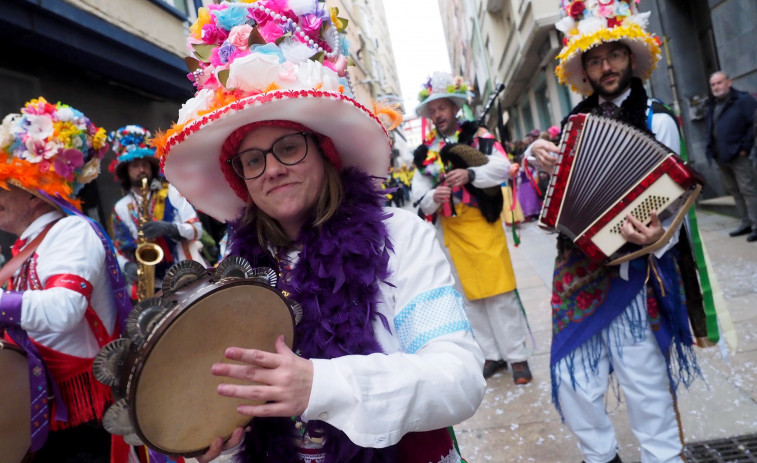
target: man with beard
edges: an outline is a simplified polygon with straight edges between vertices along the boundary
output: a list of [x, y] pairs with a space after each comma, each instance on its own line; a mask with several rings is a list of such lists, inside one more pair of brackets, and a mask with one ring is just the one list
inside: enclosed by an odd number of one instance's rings
[[[466, 300], [466, 310], [476, 338], [486, 357], [483, 372], [485, 379], [510, 365], [514, 384], [522, 385], [533, 381], [527, 360], [530, 353], [527, 344], [528, 329], [525, 316], [517, 290], [506, 238], [500, 218], [503, 202], [500, 185], [507, 176], [510, 164], [505, 151], [490, 133], [473, 122], [459, 122], [456, 116], [460, 108], [467, 101], [467, 86], [460, 77], [453, 79], [449, 73], [436, 72], [426, 84], [420, 95], [422, 100], [416, 110], [419, 116], [430, 119], [435, 128], [415, 151], [414, 162], [418, 170], [412, 181], [412, 198], [424, 214], [438, 216], [446, 250], [454, 264], [456, 279]], [[486, 159], [484, 164], [467, 167], [455, 162], [453, 158], [462, 149]]]
[[[631, 427], [641, 446], [641, 462], [682, 462], [682, 433], [676, 417], [675, 385], [681, 380], [687, 385], [698, 371], [691, 346], [692, 342], [676, 257], [678, 250], [671, 248], [678, 240], [677, 233], [672, 240], [654, 253], [615, 267], [595, 264], [564, 235], [559, 236], [552, 295], [553, 333], [550, 363], [553, 399], [565, 422], [578, 438], [578, 445], [587, 463], [621, 462], [614, 429], [604, 407], [610, 372], [614, 372], [626, 398]], [[567, 16], [556, 25], [566, 36], [556, 72], [560, 80], [588, 97], [577, 105], [570, 114], [591, 113], [618, 119], [654, 137], [675, 152], [679, 152], [680, 138], [675, 120], [662, 106], [648, 98], [641, 81], [649, 77], [661, 54], [656, 39], [644, 30], [649, 13], [639, 13], [634, 1], [592, 2], [563, 2]], [[620, 233], [631, 243], [642, 247], [660, 240], [666, 227], [653, 212], [651, 222], [647, 226], [629, 215]], [[559, 148], [548, 140], [536, 140], [524, 154], [533, 158], [546, 170], [552, 173]], [[655, 269], [656, 278], [645, 278], [649, 269]], [[667, 292], [661, 292], [656, 280], [664, 282]]]
[[[146, 222], [142, 227], [144, 237], [162, 248], [164, 259], [156, 265], [154, 286], [159, 287], [166, 270], [173, 264], [182, 260], [191, 259], [207, 265], [201, 254], [202, 225], [193, 207], [169, 184], [158, 177], [160, 163], [154, 156], [154, 149], [149, 144], [150, 132], [137, 125], [127, 125], [112, 133], [113, 150], [118, 156], [111, 166], [111, 170], [127, 194], [115, 204], [111, 219], [111, 226], [114, 244], [118, 252], [119, 265], [131, 284], [132, 299], [139, 299], [136, 290], [138, 264], [135, 257], [140, 217], [143, 210], [143, 201], [148, 200]], [[147, 178], [147, 190], [142, 190], [142, 178]]]

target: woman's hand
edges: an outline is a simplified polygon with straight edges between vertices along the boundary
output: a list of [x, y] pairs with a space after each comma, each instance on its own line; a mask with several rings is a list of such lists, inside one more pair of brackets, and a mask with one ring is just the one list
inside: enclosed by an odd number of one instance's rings
[[665, 231], [660, 221], [656, 212], [652, 211], [650, 224], [646, 226], [629, 214], [626, 216], [626, 220], [621, 227], [621, 235], [629, 242], [639, 245], [646, 245], [651, 244], [657, 241], [663, 236]]
[[275, 343], [275, 353], [260, 350], [231, 347], [226, 350], [225, 357], [244, 364], [230, 364], [226, 363], [214, 364], [211, 369], [212, 374], [241, 380], [250, 384], [219, 384], [216, 391], [222, 396], [246, 399], [256, 403], [238, 406], [237, 411], [242, 414], [254, 417], [285, 417], [298, 416], [306, 410], [309, 400], [312, 387], [314, 371], [312, 362], [296, 355], [286, 344], [283, 336], [279, 336]]
[[542, 169], [551, 174], [557, 162], [557, 154], [559, 154], [559, 147], [550, 141], [538, 139], [531, 146], [531, 152], [534, 156]]
[[196, 458], [199, 463], [207, 463], [215, 459], [220, 456], [221, 452], [238, 446], [242, 443], [244, 435], [244, 431], [241, 427], [236, 429], [235, 429], [227, 441], [220, 437], [216, 438], [211, 444], [207, 452], [201, 456]]

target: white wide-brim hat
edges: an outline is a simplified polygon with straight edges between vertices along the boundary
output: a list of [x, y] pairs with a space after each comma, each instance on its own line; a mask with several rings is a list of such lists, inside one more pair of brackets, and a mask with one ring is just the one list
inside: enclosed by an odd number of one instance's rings
[[224, 175], [220, 157], [223, 145], [228, 136], [238, 128], [253, 122], [283, 120], [299, 123], [331, 139], [341, 160], [343, 168], [356, 167], [370, 175], [383, 178], [388, 170], [391, 156], [391, 149], [388, 134], [378, 117], [355, 100], [343, 94], [313, 90], [288, 90], [269, 92], [242, 98], [202, 116], [189, 123], [162, 141], [159, 150], [166, 179], [175, 186], [188, 201], [201, 211], [220, 221], [226, 222], [238, 218], [243, 211], [246, 202], [236, 194]]
[[[650, 14], [649, 12], [639, 13], [634, 3], [622, 3], [626, 8], [622, 15], [604, 17], [600, 14], [599, 3], [586, 1], [586, 10], [582, 10], [582, 17], [577, 18], [569, 16], [564, 17], [556, 24], [556, 28], [565, 34], [563, 47], [557, 57], [558, 63], [555, 73], [560, 83], [569, 85], [572, 90], [587, 96], [593, 92], [593, 88], [586, 78], [581, 57], [587, 51], [604, 43], [619, 42], [627, 46], [635, 57], [635, 66], [633, 75], [644, 81], [650, 77], [661, 56], [659, 39], [646, 30]], [[566, 2], [565, 7], [568, 13], [573, 3]]]

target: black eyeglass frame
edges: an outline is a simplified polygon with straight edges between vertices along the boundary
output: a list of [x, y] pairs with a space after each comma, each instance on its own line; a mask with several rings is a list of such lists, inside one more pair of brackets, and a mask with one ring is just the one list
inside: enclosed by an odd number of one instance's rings
[[[301, 163], [307, 156], [309, 152], [309, 146], [308, 137], [313, 135], [311, 132], [305, 131], [298, 132], [287, 134], [275, 140], [268, 149], [264, 150], [257, 148], [250, 148], [237, 153], [233, 156], [225, 161], [239, 177], [245, 180], [250, 180], [258, 178], [264, 174], [267, 167], [267, 158], [268, 154], [273, 155], [276, 160], [283, 165], [292, 166]], [[282, 161], [279, 157], [273, 150], [274, 146], [281, 141], [287, 138], [296, 135], [301, 135], [305, 140], [305, 151], [301, 158], [295, 162], [289, 163]], [[234, 164], [235, 159], [240, 159], [240, 156], [251, 151], [258, 151], [263, 153], [263, 169], [258, 175], [251, 177], [244, 177], [243, 168], [240, 164]], [[241, 173], [237, 168], [237, 166], [243, 171]]]
[[[626, 48], [620, 47], [612, 50], [605, 57], [597, 57], [585, 58], [583, 61], [583, 65], [587, 72], [592, 72], [602, 68], [602, 64], [606, 61], [611, 66], [617, 66], [621, 62], [620, 60], [628, 57], [631, 55], [631, 51]], [[589, 64], [589, 61], [593, 61], [598, 59], [598, 62], [593, 66]], [[619, 52], [621, 56], [611, 56]], [[613, 62], [614, 60], [618, 60], [617, 62]]]

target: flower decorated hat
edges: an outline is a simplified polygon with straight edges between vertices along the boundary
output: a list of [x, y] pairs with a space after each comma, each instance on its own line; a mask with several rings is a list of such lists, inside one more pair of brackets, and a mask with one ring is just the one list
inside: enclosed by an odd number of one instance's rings
[[560, 61], [555, 71], [560, 83], [567, 84], [575, 91], [585, 95], [591, 94], [593, 90], [589, 82], [585, 80], [582, 66], [581, 55], [588, 50], [603, 43], [617, 41], [626, 44], [635, 56], [636, 62], [634, 76], [646, 81], [656, 66], [661, 54], [659, 39], [646, 31], [650, 12], [639, 13], [637, 7], [640, 0], [562, 0], [562, 8], [566, 15], [555, 25], [564, 35], [564, 46], [556, 58]]
[[435, 72], [427, 81], [424, 85], [418, 96], [420, 103], [416, 108], [416, 114], [421, 117], [428, 117], [428, 104], [432, 101], [444, 98], [451, 99], [459, 108], [468, 101], [468, 95], [469, 87], [465, 82], [461, 76], [453, 77], [450, 73], [442, 72]]
[[338, 17], [338, 10], [315, 0], [248, 0], [210, 5], [199, 9], [197, 21], [191, 26], [188, 40], [190, 75], [197, 91], [181, 108], [177, 123], [165, 133], [157, 135], [154, 142], [167, 179], [197, 208], [219, 220], [226, 221], [237, 218], [248, 200], [246, 192], [231, 186], [235, 175], [220, 157], [225, 140], [240, 126], [265, 121], [291, 121], [332, 139], [342, 167], [359, 167], [369, 174], [384, 177], [390, 163], [390, 145], [387, 130], [382, 123], [384, 116], [398, 121], [398, 114], [374, 106], [370, 110], [355, 100], [347, 68], [345, 28], [347, 21]]
[[159, 163], [158, 159], [154, 157], [155, 153], [155, 148], [151, 146], [151, 132], [144, 128], [138, 125], [127, 125], [110, 133], [109, 139], [112, 143], [112, 150], [116, 153], [116, 158], [108, 168], [115, 176], [117, 180], [121, 181], [128, 178], [127, 168], [130, 161], [137, 159], [146, 158], [153, 164], [155, 175], [159, 170]]
[[10, 184], [24, 189], [32, 193], [39, 193], [61, 198], [80, 209], [80, 202], [76, 198], [82, 187], [96, 178], [100, 171], [100, 161], [108, 150], [106, 130], [96, 127], [82, 112], [59, 102], [53, 105], [41, 97], [26, 103], [19, 114], [10, 114], [5, 117], [0, 128], [0, 187], [5, 188]]

